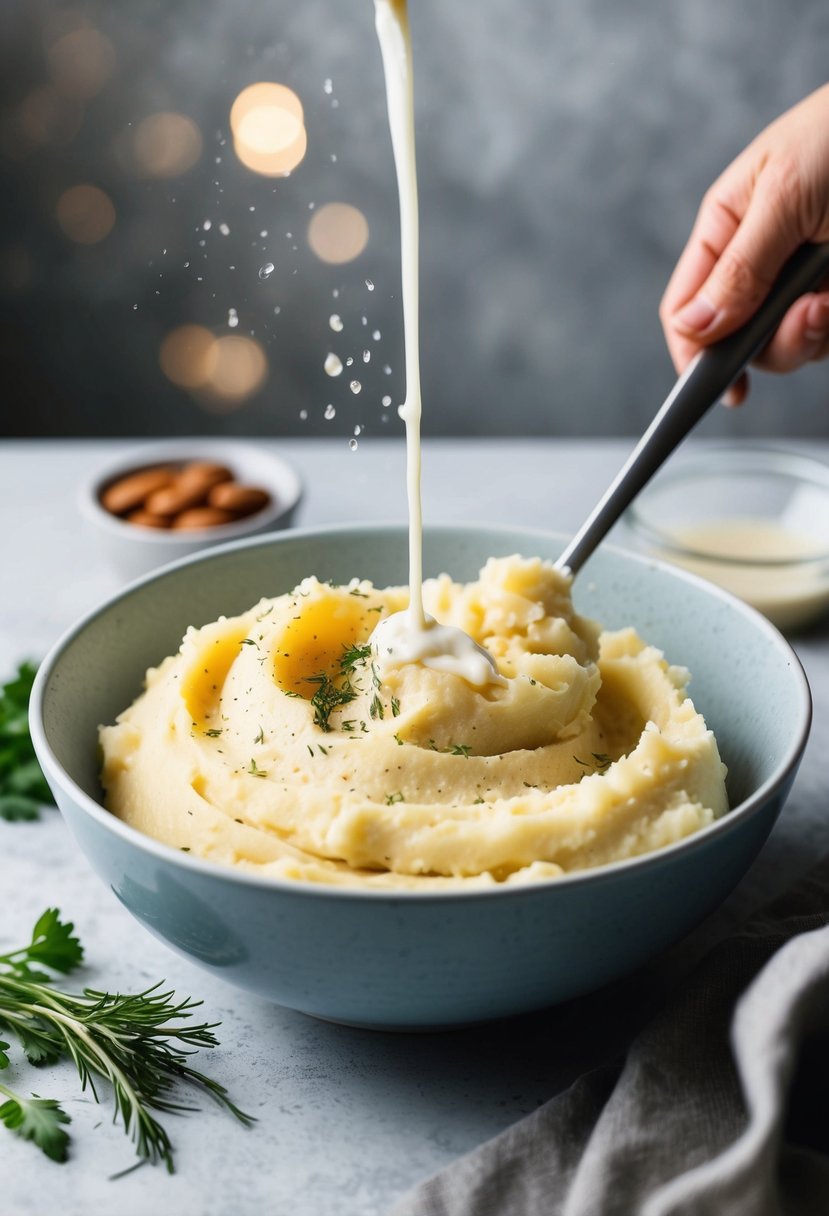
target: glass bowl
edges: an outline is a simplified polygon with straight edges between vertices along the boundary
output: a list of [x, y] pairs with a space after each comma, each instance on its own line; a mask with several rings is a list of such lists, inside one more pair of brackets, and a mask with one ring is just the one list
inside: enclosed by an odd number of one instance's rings
[[655, 478], [626, 513], [625, 522], [639, 548], [710, 580], [757, 608], [779, 628], [791, 632], [813, 622], [829, 609], [829, 465], [794, 452], [763, 447], [730, 446], [704, 449], [678, 460]]

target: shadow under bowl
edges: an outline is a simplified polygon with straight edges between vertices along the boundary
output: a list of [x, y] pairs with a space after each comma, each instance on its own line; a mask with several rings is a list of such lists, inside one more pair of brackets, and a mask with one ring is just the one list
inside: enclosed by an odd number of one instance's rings
[[[606, 546], [593, 557], [575, 585], [576, 606], [611, 629], [633, 624], [645, 638], [693, 673], [691, 695], [717, 737], [728, 769], [729, 814], [683, 842], [646, 856], [532, 885], [436, 894], [345, 890], [251, 875], [185, 855], [137, 832], [103, 809], [98, 774], [97, 726], [112, 721], [141, 691], [145, 669], [176, 650], [186, 627], [242, 612], [261, 597], [287, 592], [309, 573], [338, 584], [358, 574], [381, 586], [406, 583], [407, 538], [403, 528], [349, 525], [243, 541], [184, 560], [130, 586], [82, 621], [61, 640], [41, 666], [31, 700], [31, 727], [36, 750], [58, 804], [85, 855], [122, 904], [158, 938], [225, 980], [289, 1007], [332, 1020], [386, 1029], [425, 1029], [472, 1023], [534, 1010], [593, 990], [636, 967], [687, 933], [724, 899], [752, 863], [783, 805], [805, 746], [812, 706], [804, 674], [791, 648], [759, 614], [713, 586], [664, 564]], [[555, 559], [567, 538], [530, 530], [479, 527], [427, 529], [423, 559], [427, 576], [446, 571], [461, 582], [473, 579], [488, 557], [517, 553]]]

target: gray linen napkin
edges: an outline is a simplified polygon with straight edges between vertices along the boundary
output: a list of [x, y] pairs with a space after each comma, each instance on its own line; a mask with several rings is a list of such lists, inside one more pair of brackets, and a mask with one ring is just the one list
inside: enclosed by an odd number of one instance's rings
[[528, 1117], [414, 1189], [393, 1207], [394, 1216], [829, 1216], [829, 858], [783, 898], [752, 918], [744, 928], [715, 947], [630, 1045], [624, 1064], [591, 1071]]

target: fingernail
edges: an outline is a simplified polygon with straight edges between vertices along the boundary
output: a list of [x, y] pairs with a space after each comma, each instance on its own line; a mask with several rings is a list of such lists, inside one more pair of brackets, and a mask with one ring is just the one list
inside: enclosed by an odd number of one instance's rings
[[806, 339], [811, 342], [818, 342], [825, 339], [829, 330], [829, 301], [823, 298], [816, 298], [811, 301], [807, 310], [805, 332]]
[[700, 334], [712, 327], [721, 314], [705, 296], [698, 295], [681, 310], [675, 318], [675, 324], [687, 331]]
[[739, 404], [738, 395], [734, 388], [729, 388], [723, 395], [721, 399], [724, 406], [731, 408], [735, 407]]

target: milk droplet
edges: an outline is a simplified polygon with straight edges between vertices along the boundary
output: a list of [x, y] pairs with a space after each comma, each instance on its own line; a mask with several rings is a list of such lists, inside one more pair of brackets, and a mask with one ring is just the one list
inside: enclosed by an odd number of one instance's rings
[[330, 77], [324, 80], [323, 89], [327, 95], [331, 95], [333, 88], [333, 83]]
[[364, 363], [366, 364], [370, 362], [371, 355], [370, 351], [366, 349], [362, 353], [362, 358]]
[[392, 368], [388, 365], [384, 365], [383, 370], [384, 374], [389, 375], [393, 374], [392, 373]]
[[337, 163], [337, 154], [335, 153], [331, 153], [330, 155], [330, 159], [332, 163]]
[[222, 235], [226, 236], [230, 234], [229, 226], [223, 222], [219, 224], [219, 230]]
[[249, 208], [249, 212], [253, 213], [254, 211], [255, 213], [255, 205], [250, 205]]
[[327, 374], [332, 377], [339, 376], [343, 370], [343, 366], [342, 362], [336, 354], [329, 352], [324, 363], [324, 369]]
[[341, 332], [343, 329], [343, 323], [341, 317], [336, 314], [332, 314], [329, 319], [329, 327], [335, 332]]
[[132, 307], [134, 311], [137, 311], [139, 306], [137, 303], [134, 303]]
[[274, 264], [271, 261], [261, 266], [258, 273], [260, 280], [267, 280], [273, 272], [275, 268]]
[[340, 293], [338, 288], [334, 288], [332, 291], [332, 297], [336, 299], [338, 298]]
[[324, 418], [327, 420], [331, 420], [335, 417], [336, 413], [335, 407], [331, 404], [328, 404], [325, 409], [324, 414]]
[[352, 366], [354, 361], [353, 357], [349, 356], [346, 360], [346, 366]]
[[362, 425], [356, 424], [352, 433], [356, 436], [360, 435], [362, 429]]
[[366, 278], [365, 283], [366, 287], [371, 293], [374, 289], [374, 284], [372, 280]]
[[373, 341], [379, 341], [381, 338], [381, 332], [379, 329], [375, 329], [372, 334]]
[[236, 309], [231, 307], [228, 312], [228, 318], [227, 323], [230, 328], [234, 328], [238, 326], [239, 320]]
[[367, 326], [368, 322], [368, 320], [366, 316], [362, 316], [361, 319], [361, 323], [363, 326]]
[[206, 219], [202, 226], [204, 231], [209, 231], [212, 226], [212, 222], [210, 219]]
[[308, 419], [308, 413], [307, 409], [301, 409], [299, 412], [299, 418], [304, 421]]
[[349, 386], [352, 392], [356, 395], [361, 391], [362, 385], [358, 380], [355, 379], [351, 381]]
[[273, 311], [275, 315], [279, 315], [281, 311], [281, 306], [278, 305], [274, 307]]
[[356, 438], [349, 439], [349, 447], [351, 451], [356, 451], [358, 448], [358, 442]]

